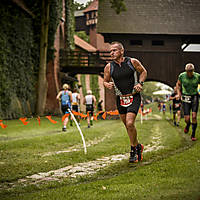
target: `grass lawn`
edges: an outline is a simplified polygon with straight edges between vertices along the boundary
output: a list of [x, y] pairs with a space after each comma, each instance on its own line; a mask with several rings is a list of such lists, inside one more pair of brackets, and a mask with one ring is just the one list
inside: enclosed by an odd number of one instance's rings
[[25, 126], [18, 120], [2, 121], [9, 126], [0, 130], [0, 199], [82, 199], [171, 199], [200, 199], [200, 141], [199, 126], [197, 130], [197, 142], [191, 142], [189, 135], [183, 134], [184, 123], [182, 118], [181, 124], [179, 128], [173, 126], [169, 118], [173, 117], [167, 112], [165, 116], [157, 112], [156, 105], [153, 105], [153, 114], [148, 115], [148, 120], [144, 120], [143, 124], [140, 123], [140, 117], [139, 115], [136, 123], [139, 140], [144, 144], [145, 148], [144, 158], [143, 162], [133, 165], [128, 165], [128, 158], [116, 162], [105, 166], [91, 175], [79, 176], [75, 178], [69, 177], [62, 177], [57, 181], [47, 181], [40, 183], [28, 182], [21, 184], [18, 180], [23, 179], [31, 175], [58, 169], [68, 166], [74, 166], [81, 163], [86, 163], [95, 162], [100, 158], [109, 158], [115, 155], [127, 154], [129, 151], [129, 140], [125, 129], [120, 120], [98, 120], [91, 129], [87, 129], [86, 121], [81, 122], [81, 127], [86, 140], [88, 151], [87, 155], [84, 154], [81, 138], [75, 126], [69, 127], [66, 133], [61, 132], [62, 123], [60, 118], [52, 117], [59, 123], [53, 124], [43, 117], [41, 120], [41, 124], [39, 127], [37, 120], [32, 117], [29, 124]]

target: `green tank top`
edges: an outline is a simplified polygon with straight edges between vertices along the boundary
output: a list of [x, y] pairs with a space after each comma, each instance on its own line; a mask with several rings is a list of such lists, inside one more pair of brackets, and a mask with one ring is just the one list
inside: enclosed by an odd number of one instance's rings
[[181, 83], [182, 89], [182, 94], [187, 95], [194, 95], [198, 93], [198, 84], [200, 84], [200, 74], [195, 72], [194, 73], [192, 78], [188, 77], [186, 72], [184, 72], [180, 74], [178, 78]]

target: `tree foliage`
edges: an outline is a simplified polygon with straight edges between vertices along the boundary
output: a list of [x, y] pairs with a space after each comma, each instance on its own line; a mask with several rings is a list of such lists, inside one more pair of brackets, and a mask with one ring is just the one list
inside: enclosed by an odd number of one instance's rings
[[90, 4], [91, 4], [92, 0], [88, 1], [86, 4], [82, 3], [80, 3], [75, 0], [74, 3], [74, 10], [77, 11], [86, 9]]

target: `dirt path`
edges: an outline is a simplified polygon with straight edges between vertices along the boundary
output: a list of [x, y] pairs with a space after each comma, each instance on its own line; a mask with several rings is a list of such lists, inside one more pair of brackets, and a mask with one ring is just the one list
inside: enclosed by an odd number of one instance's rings
[[[28, 176], [22, 179], [18, 180], [18, 183], [27, 184], [36, 184], [41, 182], [52, 181], [58, 181], [63, 178], [69, 177], [70, 178], [75, 178], [79, 176], [91, 175], [96, 173], [100, 170], [110, 165], [123, 160], [128, 159], [129, 155], [130, 154], [117, 154], [119, 155], [114, 155], [106, 157], [99, 158], [93, 161], [86, 162], [82, 163], [78, 163], [74, 165], [70, 165], [59, 169], [48, 171], [50, 172], [43, 172]], [[156, 125], [155, 129], [156, 133], [158, 133], [151, 137], [151, 144], [147, 145], [144, 150], [144, 154], [147, 152], [160, 150], [158, 149], [163, 148], [164, 148], [161, 144], [161, 134]]]

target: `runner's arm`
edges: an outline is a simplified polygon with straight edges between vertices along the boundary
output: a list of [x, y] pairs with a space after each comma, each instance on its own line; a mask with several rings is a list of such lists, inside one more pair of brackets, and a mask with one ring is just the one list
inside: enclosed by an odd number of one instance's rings
[[94, 106], [96, 109], [96, 98], [93, 94], [93, 98]]
[[59, 100], [60, 100], [60, 97], [62, 93], [62, 91], [60, 91], [57, 96], [56, 99]]
[[139, 60], [135, 59], [132, 58], [131, 60], [132, 64], [136, 70], [136, 71], [140, 73], [139, 79], [139, 83], [138, 84], [134, 86], [134, 89], [138, 92], [142, 91], [142, 86], [144, 86], [140, 83], [143, 83], [146, 79], [147, 75], [147, 71], [146, 70]]
[[181, 93], [181, 82], [178, 78], [177, 84], [176, 82], [177, 92], [177, 93], [180, 98], [182, 94]]
[[69, 92], [70, 102], [72, 102], [72, 92]]
[[172, 100], [176, 98], [175, 96], [170, 96], [169, 100]]
[[78, 92], [77, 99], [79, 105], [80, 103], [80, 94]]
[[114, 84], [115, 83], [111, 82], [110, 69], [110, 63], [106, 65], [104, 69], [104, 83], [103, 81], [104, 86], [108, 89], [112, 89], [114, 85]]

